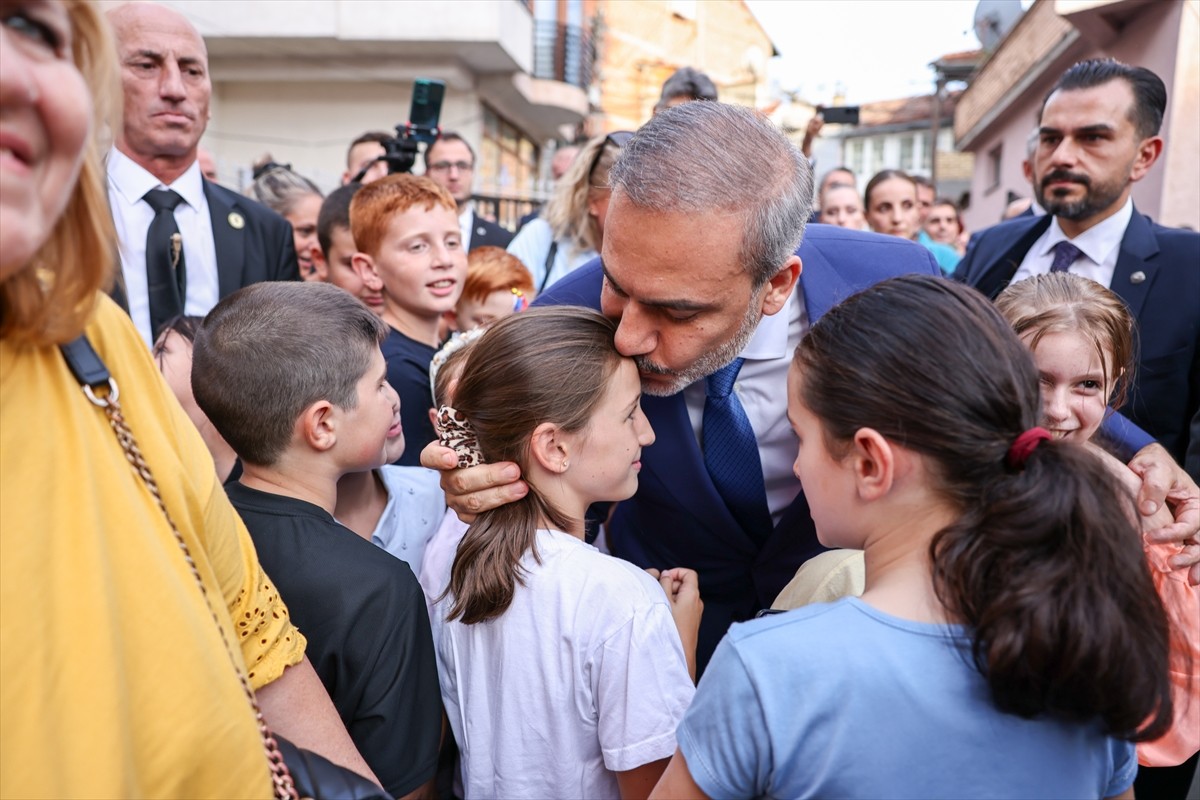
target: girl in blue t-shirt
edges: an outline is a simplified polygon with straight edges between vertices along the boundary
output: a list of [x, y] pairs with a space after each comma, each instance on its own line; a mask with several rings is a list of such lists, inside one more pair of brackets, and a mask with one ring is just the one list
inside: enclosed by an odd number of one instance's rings
[[1038, 374], [1025, 347], [982, 294], [929, 276], [907, 276], [876, 285], [825, 314], [798, 347], [789, 380], [789, 418], [800, 442], [795, 467], [823, 545], [865, 549], [865, 593], [734, 626], [718, 648], [678, 731], [679, 748], [652, 797], [1129, 797], [1137, 766], [1132, 741], [1155, 738], [1171, 725], [1167, 622], [1144, 563], [1131, 498], [1093, 454], [1036, 426], [1041, 415]]

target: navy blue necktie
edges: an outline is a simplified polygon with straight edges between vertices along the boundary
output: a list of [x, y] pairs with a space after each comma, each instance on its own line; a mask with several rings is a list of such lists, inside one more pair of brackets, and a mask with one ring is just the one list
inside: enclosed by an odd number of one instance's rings
[[1054, 251], [1054, 256], [1052, 264], [1050, 268], [1050, 272], [1068, 272], [1071, 266], [1083, 252], [1069, 241], [1064, 240], [1059, 242], [1052, 248]]
[[184, 200], [179, 194], [171, 190], [151, 189], [143, 198], [155, 212], [155, 216], [148, 229], [146, 245], [146, 267], [151, 333], [151, 337], [157, 337], [163, 324], [184, 313], [186, 297], [186, 274], [182, 248], [182, 239], [173, 211]]
[[765, 540], [773, 528], [767, 504], [761, 462], [756, 437], [743, 407], [732, 390], [744, 360], [738, 358], [706, 379], [706, 401], [703, 413], [702, 429], [705, 464], [714, 485], [734, 517], [757, 542]]

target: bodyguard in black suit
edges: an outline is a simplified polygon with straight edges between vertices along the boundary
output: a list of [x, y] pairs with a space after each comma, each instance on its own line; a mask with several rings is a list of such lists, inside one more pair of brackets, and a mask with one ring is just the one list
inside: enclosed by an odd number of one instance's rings
[[109, 196], [121, 247], [122, 279], [114, 293], [125, 306], [149, 344], [160, 324], [180, 313], [204, 314], [222, 297], [246, 285], [265, 280], [299, 279], [290, 224], [264, 206], [201, 178], [197, 161], [199, 141], [207, 125], [211, 88], [204, 42], [185, 18], [165, 8], [139, 5], [119, 8], [110, 15], [118, 40], [124, 101], [122, 118], [108, 162]]
[[[1158, 134], [1167, 101], [1164, 83], [1150, 71], [1109, 60], [1078, 63], [1064, 74], [1042, 108], [1039, 142], [1033, 157], [1034, 185], [1047, 216], [1014, 219], [976, 235], [955, 275], [993, 298], [1013, 279], [1061, 268], [1099, 280], [1125, 300], [1139, 327], [1139, 359], [1125, 413], [1182, 463], [1189, 444], [1191, 422], [1200, 405], [1200, 234], [1158, 226], [1130, 206], [1131, 185], [1148, 173], [1162, 151], [1163, 141]], [[1060, 264], [1045, 253], [1048, 245], [1064, 243], [1071, 244], [1074, 257]], [[1120, 244], [1105, 255], [1100, 254], [1107, 238]], [[1123, 231], [1111, 229], [1128, 217]]]
[[464, 237], [463, 246], [468, 252], [482, 246], [492, 246], [506, 248], [513, 238], [513, 234], [505, 228], [476, 214], [471, 203], [475, 161], [474, 151], [462, 136], [453, 132], [444, 132], [424, 151], [425, 174], [448, 191], [456, 202]]

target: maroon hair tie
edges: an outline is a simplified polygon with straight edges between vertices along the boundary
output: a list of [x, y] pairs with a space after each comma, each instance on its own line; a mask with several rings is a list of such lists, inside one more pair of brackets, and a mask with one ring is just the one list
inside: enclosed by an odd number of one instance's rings
[[1027, 460], [1041, 441], [1052, 439], [1053, 435], [1046, 429], [1040, 426], [1031, 428], [1018, 435], [1007, 452], [1006, 462], [1009, 467], [1015, 469], [1023, 469]]

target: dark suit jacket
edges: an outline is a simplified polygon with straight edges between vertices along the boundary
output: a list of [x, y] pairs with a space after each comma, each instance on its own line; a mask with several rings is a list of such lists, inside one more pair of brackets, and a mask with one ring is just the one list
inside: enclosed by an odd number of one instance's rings
[[[219, 291], [222, 297], [253, 283], [276, 280], [298, 280], [299, 276], [292, 227], [283, 217], [265, 206], [215, 183], [205, 180], [204, 187], [209, 206], [218, 263]], [[237, 227], [235, 213], [245, 222], [243, 227]]]
[[[1200, 406], [1200, 233], [1158, 226], [1135, 210], [1122, 241], [1110, 289], [1124, 300], [1138, 324], [1138, 360], [1128, 402], [1122, 410], [1129, 419], [1153, 436], [1182, 464], [1191, 437], [1190, 426]], [[954, 276], [993, 298], [1008, 285], [1033, 243], [1050, 227], [1050, 215], [1028, 218], [1017, 218], [982, 231], [973, 238]]]
[[[732, 622], [746, 620], [770, 604], [802, 563], [825, 549], [818, 541], [805, 498], [796, 482], [797, 496], [765, 543], [755, 541], [739, 527], [710, 480], [687, 411], [682, 392], [669, 397], [643, 396], [642, 406], [656, 433], [656, 444], [644, 450], [637, 495], [619, 504], [607, 534], [612, 553], [643, 567], [688, 567], [698, 571], [704, 604], [697, 658], [703, 666]], [[809, 226], [797, 253], [803, 262], [801, 283], [809, 321], [816, 321], [836, 303], [879, 281], [905, 273], [942, 274], [928, 250], [904, 239], [816, 224]], [[578, 304], [598, 309], [603, 275], [597, 259], [552, 285], [534, 304]]]
[[[264, 281], [300, 279], [291, 224], [283, 217], [260, 203], [210, 181], [203, 180], [204, 192], [208, 201], [217, 262], [219, 297], [224, 297], [245, 286]], [[129, 310], [123, 281], [118, 280], [113, 290], [113, 297], [124, 309]]]
[[469, 251], [482, 246], [494, 246], [502, 248], [506, 248], [513, 238], [513, 234], [505, 228], [497, 224], [484, 219], [472, 212], [471, 235], [467, 250]]

